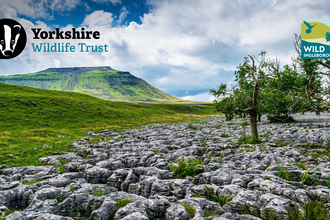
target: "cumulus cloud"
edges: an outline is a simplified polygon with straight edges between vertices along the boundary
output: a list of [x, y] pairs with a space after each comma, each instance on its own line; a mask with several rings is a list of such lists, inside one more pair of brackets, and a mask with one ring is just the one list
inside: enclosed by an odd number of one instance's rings
[[111, 25], [113, 21], [113, 14], [109, 12], [105, 12], [102, 10], [97, 10], [99, 11], [94, 11], [94, 12], [86, 16], [82, 24], [82, 25], [86, 25], [89, 27], [93, 28], [103, 26], [107, 27], [111, 27]]
[[214, 101], [216, 98], [212, 95], [211, 95], [208, 93], [202, 93], [200, 94], [191, 96], [187, 96], [181, 97], [181, 99], [193, 101]]
[[[266, 50], [268, 55], [273, 58], [277, 57], [284, 63], [290, 63], [290, 58], [295, 52], [292, 42], [294, 38], [293, 33], [299, 33], [301, 18], [327, 17], [330, 11], [326, 0], [311, 4], [308, 0], [296, 1], [292, 0], [274, 1], [271, 4], [267, 1], [252, 1], [230, 0], [219, 1], [205, 0], [167, 0], [161, 1], [149, 0], [152, 10], [141, 18], [141, 25], [133, 22], [125, 26], [113, 25], [114, 17], [112, 13], [104, 11], [95, 11], [85, 17], [82, 26], [88, 26], [88, 30], [99, 30], [102, 38], [98, 40], [86, 40], [85, 42], [92, 45], [102, 45], [107, 44], [109, 52], [95, 53], [34, 53], [31, 48], [31, 43], [36, 42], [30, 35], [26, 50], [22, 54], [9, 62], [0, 60], [1, 65], [0, 74], [23, 73], [27, 71], [38, 71], [55, 65], [53, 60], [57, 59], [62, 67], [69, 66], [94, 66], [107, 65], [119, 70], [129, 71], [134, 75], [143, 79], [166, 92], [182, 97], [187, 97], [184, 91], [202, 91], [198, 94], [190, 95], [191, 99], [209, 100], [211, 98], [205, 93], [211, 88], [217, 88], [220, 83], [232, 83], [235, 69], [247, 54], [256, 55], [262, 50]], [[26, 20], [26, 27], [41, 27], [46, 30], [52, 30], [46, 24], [41, 22], [33, 24]], [[123, 9], [119, 21], [129, 13]], [[18, 9], [6, 12], [14, 16]], [[77, 44], [77, 40], [67, 40], [72, 44]], [[68, 25], [64, 30], [69, 30], [73, 27]], [[0, 6], [0, 14], [3, 12]]]

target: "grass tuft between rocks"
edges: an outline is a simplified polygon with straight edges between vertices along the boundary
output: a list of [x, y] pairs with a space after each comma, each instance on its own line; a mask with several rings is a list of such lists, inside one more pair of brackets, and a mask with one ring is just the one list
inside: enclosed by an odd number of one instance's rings
[[41, 182], [43, 180], [30, 180], [32, 181], [23, 180], [23, 184], [28, 185], [33, 185], [33, 184]]
[[169, 167], [172, 172], [174, 172], [174, 178], [178, 178], [182, 179], [186, 177], [186, 176], [190, 176], [192, 177], [196, 175], [196, 170], [198, 166], [202, 163], [202, 161], [198, 159], [194, 160], [191, 158], [189, 158], [188, 163], [185, 162], [184, 155], [182, 155], [181, 159], [176, 167], [172, 161], [170, 161], [170, 167]]
[[233, 199], [234, 196], [230, 197], [223, 196], [223, 197], [215, 193], [213, 188], [208, 188], [210, 187], [205, 186], [205, 196], [198, 194], [194, 195], [194, 197], [199, 198], [206, 198], [208, 200], [213, 201], [218, 203], [222, 206], [224, 205]]
[[215, 217], [220, 215], [217, 213], [217, 212], [205, 210], [203, 213], [203, 217]]
[[190, 219], [194, 218], [194, 217], [196, 213], [196, 207], [188, 205], [188, 204], [181, 202], [180, 203], [185, 209], [188, 214], [189, 218]]
[[126, 206], [128, 204], [134, 201], [132, 200], [134, 199], [126, 198], [121, 198], [123, 199], [119, 199], [115, 200], [117, 209], [116, 208], [116, 212], [121, 208]]
[[303, 205], [304, 213], [299, 210], [297, 203], [295, 205], [292, 209], [290, 208], [287, 209], [288, 213], [288, 220], [298, 220], [296, 219], [303, 220], [330, 220], [330, 215], [326, 209], [324, 205], [328, 202], [326, 201], [310, 201], [308, 202], [307, 202]]

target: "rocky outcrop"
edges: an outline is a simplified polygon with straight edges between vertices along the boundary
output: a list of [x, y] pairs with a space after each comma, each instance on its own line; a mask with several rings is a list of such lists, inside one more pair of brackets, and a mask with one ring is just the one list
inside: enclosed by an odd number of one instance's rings
[[[297, 208], [302, 212], [304, 202], [319, 200], [330, 201], [330, 191], [329, 186], [330, 168], [329, 157], [319, 157], [310, 155], [321, 155], [326, 143], [321, 141], [329, 137], [330, 117], [324, 112], [319, 116], [310, 115], [294, 115], [298, 122], [289, 124], [269, 124], [264, 118], [258, 125], [260, 137], [263, 143], [256, 145], [237, 143], [244, 132], [249, 133], [242, 119], [238, 119], [228, 122], [221, 117], [208, 118], [192, 124], [199, 129], [189, 129], [188, 123], [174, 124], [163, 124], [143, 126], [139, 129], [129, 129], [119, 133], [104, 131], [100, 133], [88, 132], [85, 137], [71, 144], [77, 151], [39, 159], [49, 166], [9, 168], [1, 165], [0, 176], [0, 213], [8, 209], [16, 209], [14, 213], [4, 217], [9, 220], [40, 219], [64, 220], [86, 218], [102, 220], [134, 220], [142, 219], [163, 220], [239, 220], [244, 219], [249, 220], [266, 219], [270, 211], [279, 219], [287, 219], [288, 211]], [[186, 168], [173, 173], [173, 167], [184, 164], [182, 160], [184, 159]], [[62, 165], [59, 161], [68, 161], [63, 165], [64, 173], [50, 165]], [[109, 137], [107, 141], [98, 141], [100, 136]], [[306, 148], [307, 144], [315, 147], [317, 143], [319, 148]], [[325, 203], [325, 208], [330, 211], [330, 203]], [[310, 182], [302, 181], [304, 175]], [[92, 138], [95, 144], [89, 144]], [[281, 176], [279, 172], [287, 173]], [[193, 167], [194, 171], [189, 171]]]

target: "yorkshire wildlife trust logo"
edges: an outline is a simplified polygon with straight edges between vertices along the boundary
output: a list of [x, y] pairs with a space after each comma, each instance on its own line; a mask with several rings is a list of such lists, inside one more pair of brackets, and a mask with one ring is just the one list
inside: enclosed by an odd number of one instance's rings
[[0, 19], [0, 59], [9, 59], [13, 58], [17, 56], [24, 50], [26, 43], [27, 40], [26, 33], [22, 25], [16, 21], [11, 19]]
[[330, 19], [302, 19], [301, 28], [301, 59], [330, 59]]

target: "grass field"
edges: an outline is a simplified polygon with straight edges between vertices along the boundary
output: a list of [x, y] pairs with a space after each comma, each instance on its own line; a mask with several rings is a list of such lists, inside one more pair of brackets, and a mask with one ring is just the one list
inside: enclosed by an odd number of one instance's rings
[[[87, 131], [100, 131], [106, 129], [117, 131], [121, 131], [128, 128], [137, 127], [141, 125], [156, 123], [171, 123], [192, 120], [191, 113], [194, 117], [199, 117], [211, 114], [215, 114], [213, 106], [170, 104], [154, 104], [144, 103], [116, 102], [99, 99], [91, 96], [78, 93], [50, 90], [32, 88], [23, 86], [16, 86], [0, 83], [0, 165], [5, 164], [9, 166], [20, 166], [39, 165], [38, 158], [56, 154], [58, 152], [66, 152], [71, 151], [70, 143], [84, 136]], [[9, 154], [13, 154], [15, 158], [8, 157]]]

